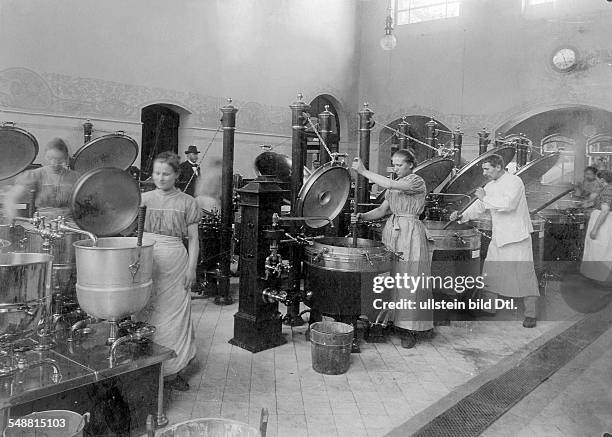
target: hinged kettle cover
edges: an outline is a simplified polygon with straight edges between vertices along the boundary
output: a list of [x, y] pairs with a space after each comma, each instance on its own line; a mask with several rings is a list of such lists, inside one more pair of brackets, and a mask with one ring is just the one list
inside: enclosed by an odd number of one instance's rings
[[7, 123], [0, 126], [0, 150], [2, 154], [2, 158], [0, 161], [0, 180], [8, 179], [20, 173], [28, 167], [34, 160], [38, 154], [39, 148], [36, 138], [30, 133], [11, 124]]
[[128, 228], [137, 217], [141, 199], [141, 194], [137, 182], [125, 171], [115, 168], [97, 168], [89, 171], [81, 176], [77, 182], [72, 196], [71, 205], [73, 218], [79, 227], [100, 237], [116, 235]]
[[454, 193], [469, 194], [473, 193], [475, 189], [484, 186], [488, 181], [483, 174], [481, 167], [482, 162], [490, 155], [495, 154], [501, 155], [506, 165], [513, 160], [515, 152], [515, 146], [502, 146], [490, 150], [479, 156], [464, 166], [457, 174], [441, 191], [445, 193]]
[[134, 163], [139, 151], [138, 145], [134, 139], [121, 133], [116, 133], [103, 136], [95, 139], [82, 146], [74, 155], [72, 159], [72, 168], [79, 173], [83, 174], [92, 169], [107, 167], [114, 167], [122, 170], [126, 170]]
[[[332, 220], [336, 218], [341, 212], [345, 205], [349, 195], [351, 184], [351, 176], [349, 170], [343, 165], [338, 163], [330, 162], [319, 168], [306, 180], [299, 193], [298, 198], [296, 215], [302, 217], [328, 217]], [[319, 219], [305, 220], [306, 225], [312, 228], [319, 228], [324, 226], [330, 222]]]

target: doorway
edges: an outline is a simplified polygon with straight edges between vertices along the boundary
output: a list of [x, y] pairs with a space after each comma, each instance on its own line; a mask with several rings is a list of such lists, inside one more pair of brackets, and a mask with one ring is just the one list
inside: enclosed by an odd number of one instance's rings
[[154, 158], [161, 152], [168, 151], [178, 153], [178, 149], [179, 137], [178, 132], [180, 117], [179, 113], [163, 105], [155, 104], [143, 108], [141, 112], [142, 132], [141, 165], [141, 171], [148, 176], [151, 172]]

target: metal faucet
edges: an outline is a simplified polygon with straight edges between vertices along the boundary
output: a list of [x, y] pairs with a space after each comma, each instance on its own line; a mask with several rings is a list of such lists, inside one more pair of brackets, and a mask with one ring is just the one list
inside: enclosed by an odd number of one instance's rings
[[71, 227], [65, 224], [65, 220], [64, 217], [59, 216], [56, 220], [52, 221], [57, 224], [57, 228], [61, 231], [67, 231], [82, 234], [87, 236], [92, 242], [92, 246], [96, 247], [97, 243], [97, 237], [93, 233], [76, 228]]

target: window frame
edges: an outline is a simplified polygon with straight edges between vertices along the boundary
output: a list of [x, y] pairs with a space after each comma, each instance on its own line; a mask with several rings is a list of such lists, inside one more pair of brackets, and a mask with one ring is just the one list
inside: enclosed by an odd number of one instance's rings
[[[412, 4], [414, 0], [404, 0], [408, 2], [408, 7], [400, 9], [399, 6], [401, 0], [393, 0], [393, 11], [394, 22], [396, 26], [413, 25], [455, 18], [458, 18], [461, 14], [461, 8], [462, 0], [430, 0], [432, 3], [422, 6], [418, 6], [414, 7]], [[446, 9], [446, 15], [443, 17], [438, 17], [415, 21], [411, 21], [412, 17], [412, 11], [419, 10], [425, 10], [444, 5]], [[448, 15], [449, 4], [452, 5], [457, 5], [457, 15]], [[407, 13], [409, 20], [400, 22], [399, 18], [401, 13]]]

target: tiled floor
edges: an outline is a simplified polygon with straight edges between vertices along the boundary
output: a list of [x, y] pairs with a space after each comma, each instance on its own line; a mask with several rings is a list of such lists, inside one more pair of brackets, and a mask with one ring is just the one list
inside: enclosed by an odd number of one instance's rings
[[552, 436], [559, 437], [602, 436], [604, 432], [612, 433], [612, 328], [586, 348], [577, 356], [517, 404], [482, 434], [487, 437], [511, 437]]
[[[306, 327], [282, 328], [288, 340], [287, 344], [255, 354], [228, 344], [233, 332], [233, 316], [237, 310], [237, 304], [225, 307], [217, 306], [210, 300], [193, 300], [192, 310], [196, 326], [199, 368], [193, 368], [189, 378], [191, 391], [166, 393], [167, 412], [170, 423], [201, 417], [224, 417], [258, 425], [261, 408], [269, 409], [268, 437], [382, 436], [449, 394], [462, 390], [464, 384], [511, 356], [526, 354], [543, 338], [573, 322], [539, 322], [535, 329], [522, 329], [521, 320], [495, 321], [453, 322], [451, 326], [437, 327], [437, 337], [410, 350], [400, 348], [399, 339], [392, 337], [390, 342], [382, 344], [363, 344], [361, 354], [352, 354], [350, 370], [344, 375], [332, 376], [318, 374], [312, 369], [310, 344], [303, 335]], [[553, 289], [547, 298], [551, 307], [560, 300]], [[569, 314], [565, 320], [577, 320], [580, 316]]]

